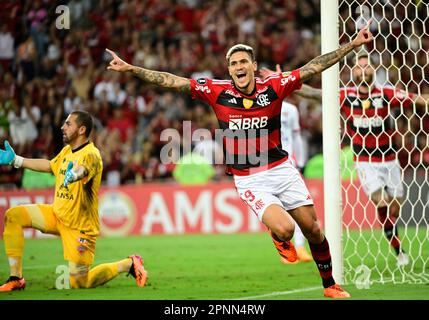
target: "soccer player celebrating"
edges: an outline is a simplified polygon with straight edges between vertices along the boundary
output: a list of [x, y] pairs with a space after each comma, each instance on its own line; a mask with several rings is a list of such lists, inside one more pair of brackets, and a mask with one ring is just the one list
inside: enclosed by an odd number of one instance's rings
[[0, 150], [0, 164], [4, 165], [8, 164], [18, 168], [26, 168], [37, 171], [53, 173], [56, 178], [54, 204], [41, 204], [21, 205], [8, 209], [5, 214], [3, 238], [10, 268], [10, 276], [6, 283], [0, 286], [0, 292], [5, 292], [24, 289], [26, 285], [22, 272], [22, 260], [24, 243], [23, 228], [28, 227], [34, 228], [44, 233], [59, 235], [62, 239], [64, 258], [69, 262], [70, 284], [71, 288], [91, 288], [101, 285], [114, 278], [120, 273], [128, 272], [136, 279], [137, 285], [141, 287], [145, 285], [147, 276], [141, 257], [136, 254], [117, 262], [101, 264], [91, 269], [95, 252], [96, 240], [99, 233], [98, 194], [103, 168], [102, 160], [99, 151], [89, 139], [93, 124], [91, 115], [83, 111], [74, 111], [67, 118], [62, 126], [63, 140], [67, 144], [56, 157], [51, 160], [43, 159], [29, 159], [16, 155], [9, 143], [5, 141], [5, 150]]
[[291, 163], [287, 153], [281, 148], [280, 125], [281, 104], [284, 98], [300, 88], [302, 83], [336, 63], [350, 52], [364, 44], [373, 41], [373, 36], [366, 25], [351, 42], [332, 52], [316, 57], [301, 68], [288, 73], [274, 75], [263, 81], [255, 76], [257, 67], [252, 48], [246, 45], [240, 44], [231, 47], [225, 55], [231, 80], [216, 80], [201, 78], [197, 80], [185, 78], [165, 72], [155, 71], [131, 65], [121, 59], [111, 50], [106, 49], [113, 57], [107, 69], [122, 72], [130, 72], [151, 84], [191, 94], [193, 98], [200, 99], [211, 105], [218, 119], [220, 128], [224, 130], [223, 140], [225, 153], [225, 160], [228, 172], [234, 175], [234, 182], [240, 196], [253, 210], [261, 221], [267, 226], [278, 243], [277, 249], [289, 260], [296, 260], [296, 254], [290, 241], [293, 235], [295, 219], [309, 242], [312, 254], [322, 279], [325, 296], [333, 298], [347, 298], [351, 296], [333, 280], [331, 257], [328, 243], [319, 226], [312, 199], [299, 172]]
[[390, 112], [398, 108], [408, 108], [413, 102], [417, 107], [425, 108], [429, 101], [429, 95], [419, 95], [411, 93], [389, 86], [378, 86], [374, 84], [374, 70], [371, 66], [369, 55], [363, 51], [358, 53], [355, 65], [352, 70], [353, 79], [356, 86], [340, 88], [340, 103], [346, 130], [351, 140], [358, 176], [364, 191], [377, 208], [378, 216], [386, 237], [397, 254], [397, 266], [403, 266], [409, 264], [409, 257], [401, 247], [398, 231], [395, 225], [400, 213], [403, 194], [403, 187], [401, 179], [401, 170], [396, 155], [392, 139], [394, 128], [390, 121]]
[[[281, 137], [282, 147], [290, 155], [295, 166], [301, 171], [306, 162], [306, 158], [299, 120], [299, 113], [296, 106], [286, 101], [282, 101], [281, 118]], [[297, 254], [297, 261], [290, 261], [281, 256], [280, 261], [285, 264], [288, 264], [298, 262], [308, 262], [312, 260], [305, 247], [305, 238], [298, 224], [295, 221], [294, 241]], [[309, 98], [316, 99], [321, 101], [321, 90], [303, 84], [302, 89], [295, 93], [305, 98]], [[260, 75], [265, 79], [276, 73], [282, 73], [280, 66], [276, 64], [276, 72], [263, 67], [260, 71]], [[273, 238], [273, 241], [277, 248], [277, 241]]]

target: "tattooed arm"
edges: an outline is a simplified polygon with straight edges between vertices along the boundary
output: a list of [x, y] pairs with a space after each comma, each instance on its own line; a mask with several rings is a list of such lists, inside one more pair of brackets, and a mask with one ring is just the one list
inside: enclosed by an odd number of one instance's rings
[[105, 50], [113, 56], [113, 59], [107, 68], [108, 70], [112, 70], [120, 72], [131, 72], [143, 80], [147, 82], [164, 88], [173, 89], [185, 93], [190, 93], [190, 81], [189, 79], [177, 76], [170, 73], [164, 72], [155, 71], [139, 67], [129, 64], [118, 57], [116, 53], [108, 49]]
[[360, 30], [356, 37], [349, 43], [332, 52], [316, 57], [301, 68], [300, 69], [300, 78], [302, 82], [308, 80], [316, 74], [320, 73], [326, 69], [330, 67], [339, 61], [350, 52], [363, 44], [371, 42], [373, 40], [373, 36], [369, 29], [371, 23], [371, 19], [364, 28]]

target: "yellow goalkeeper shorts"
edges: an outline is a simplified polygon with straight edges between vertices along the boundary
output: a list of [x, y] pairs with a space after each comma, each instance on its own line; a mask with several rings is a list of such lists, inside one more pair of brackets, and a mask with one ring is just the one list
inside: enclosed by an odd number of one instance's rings
[[42, 204], [23, 205], [28, 212], [32, 221], [32, 226], [44, 233], [59, 235], [62, 239], [64, 259], [75, 263], [79, 265], [91, 265], [94, 259], [96, 242], [96, 236], [86, 234], [79, 230], [73, 229], [66, 226], [59, 221], [54, 213], [52, 205]]
[[58, 227], [62, 241], [63, 246], [64, 258], [65, 260], [73, 262], [79, 265], [91, 265], [94, 260], [96, 241], [96, 237], [85, 234], [78, 230], [69, 228], [58, 221]]

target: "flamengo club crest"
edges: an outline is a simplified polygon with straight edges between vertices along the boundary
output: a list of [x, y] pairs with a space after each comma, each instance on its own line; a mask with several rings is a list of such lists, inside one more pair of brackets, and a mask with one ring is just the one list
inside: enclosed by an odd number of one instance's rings
[[248, 109], [251, 108], [253, 104], [253, 100], [251, 100], [244, 98], [243, 101], [243, 106], [246, 108], [244, 109]]
[[362, 106], [364, 109], [368, 109], [371, 105], [371, 101], [370, 100], [366, 100], [362, 102]]

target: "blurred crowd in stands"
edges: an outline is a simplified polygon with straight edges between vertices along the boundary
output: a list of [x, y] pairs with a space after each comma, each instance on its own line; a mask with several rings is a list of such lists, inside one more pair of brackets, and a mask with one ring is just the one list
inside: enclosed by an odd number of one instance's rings
[[[226, 1], [180, 0], [102, 0], [98, 1], [84, 0], [59, 1], [51, 0], [13, 1], [0, 1], [0, 144], [8, 138], [17, 154], [27, 157], [52, 158], [63, 146], [61, 127], [70, 110], [85, 109], [94, 116], [96, 123], [93, 139], [102, 152], [104, 163], [103, 183], [122, 184], [171, 179], [174, 166], [160, 163], [160, 150], [166, 142], [160, 138], [164, 129], [174, 128], [181, 132], [184, 120], [192, 120], [192, 129], [205, 128], [214, 131], [218, 126], [215, 116], [208, 106], [185, 95], [159, 90], [130, 75], [107, 71], [106, 67], [111, 58], [104, 48], [113, 49], [126, 61], [139, 66], [192, 78], [228, 78], [225, 57], [226, 49], [237, 43], [245, 43], [254, 47], [259, 67], [265, 66], [273, 69], [278, 62], [284, 71], [298, 68], [320, 54], [320, 0], [273, 0]], [[388, 79], [394, 84], [418, 93], [418, 85], [427, 93], [428, 65], [429, 37], [410, 37], [411, 32], [423, 32], [427, 17], [422, 18], [423, 24], [403, 23], [411, 16], [420, 14], [413, 5], [407, 11], [405, 5], [394, 14], [391, 6], [374, 12], [391, 14], [391, 21], [378, 17], [381, 27], [379, 31], [375, 22], [376, 49], [382, 53], [376, 63], [387, 68], [378, 68], [381, 77], [388, 77], [382, 70], [389, 70]], [[428, 167], [427, 141], [428, 121], [416, 116], [410, 122], [404, 114], [397, 127], [404, 130], [397, 143], [411, 155], [401, 160], [403, 165], [421, 163]], [[291, 101], [299, 106], [302, 130], [309, 157], [322, 152], [322, 110], [318, 101], [304, 100], [292, 96]], [[345, 33], [340, 42], [347, 42], [354, 33], [359, 11], [342, 3], [340, 23]], [[3, 165], [0, 169], [0, 186], [20, 187], [22, 171]], [[70, 14], [70, 29], [58, 28], [58, 18], [63, 11], [55, 12], [59, 5], [66, 5]], [[350, 71], [343, 63], [341, 78], [346, 85]], [[220, 164], [213, 179], [227, 179]], [[316, 77], [308, 84], [321, 88], [321, 77]], [[394, 56], [387, 55], [385, 49], [393, 50]], [[406, 55], [396, 50], [397, 45]], [[351, 11], [354, 17], [345, 17]]]

